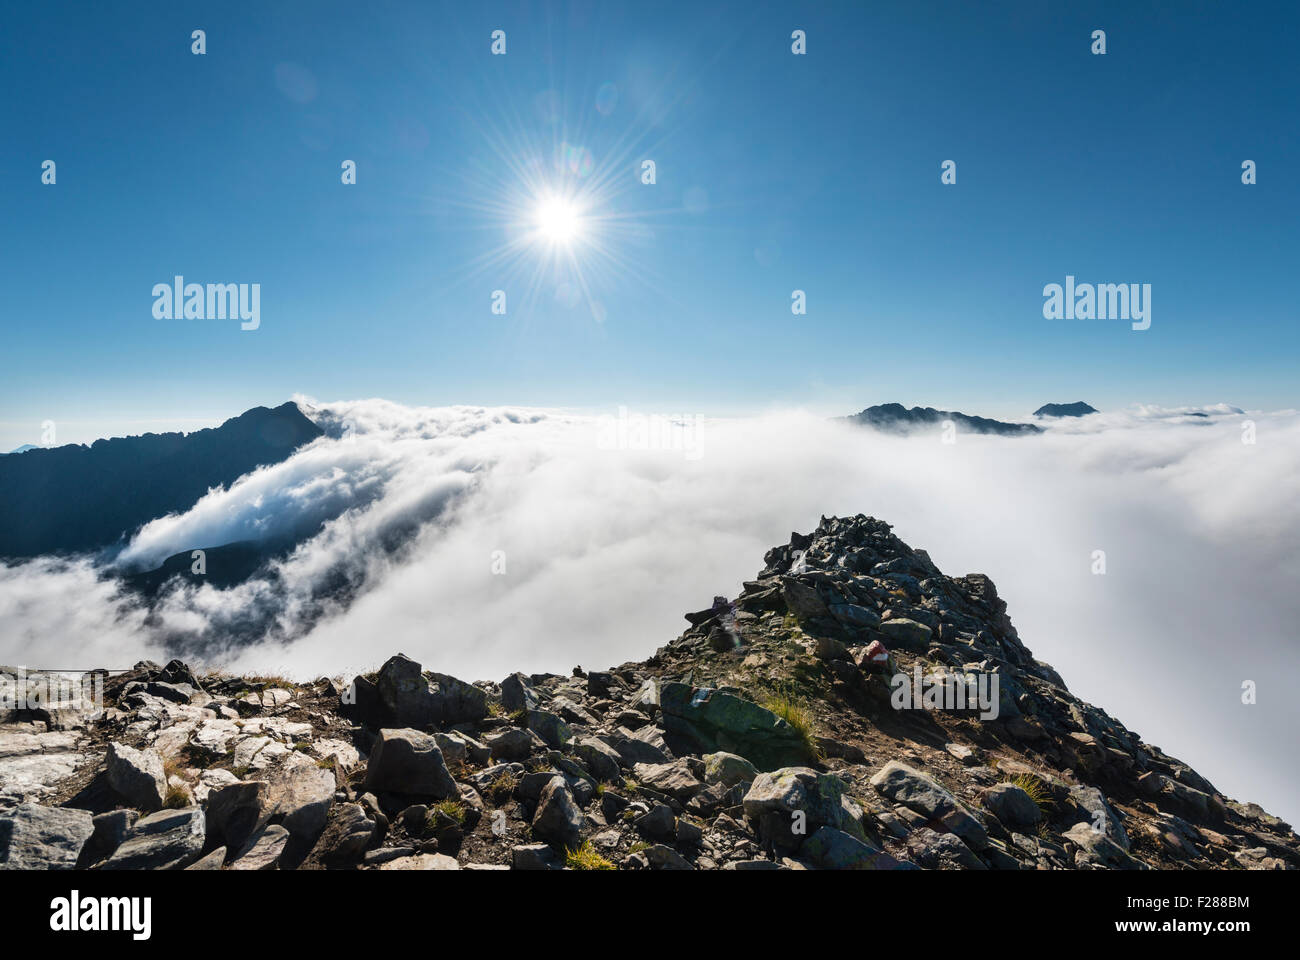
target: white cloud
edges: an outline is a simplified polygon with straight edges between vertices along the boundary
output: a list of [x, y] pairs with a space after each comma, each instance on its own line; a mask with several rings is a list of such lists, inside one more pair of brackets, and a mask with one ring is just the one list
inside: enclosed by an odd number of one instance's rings
[[[174, 552], [236, 540], [316, 531], [275, 568], [275, 577], [224, 591], [186, 588], [166, 596], [149, 623], [85, 562], [0, 567], [0, 661], [123, 666], [142, 656], [159, 657], [155, 639], [168, 632], [206, 637], [209, 661], [241, 669], [276, 669], [303, 676], [368, 669], [400, 649], [435, 670], [497, 680], [508, 672], [599, 668], [647, 656], [683, 629], [682, 613], [708, 606], [715, 593], [732, 595], [761, 568], [764, 550], [816, 525], [820, 515], [866, 513], [885, 519], [950, 575], [982, 571], [993, 577], [1027, 646], [1058, 668], [1073, 690], [1211, 778], [1222, 789], [1290, 817], [1300, 781], [1300, 704], [1285, 684], [1300, 673], [1295, 624], [1299, 622], [1300, 418], [1255, 414], [1258, 443], [1241, 443], [1241, 416], [1221, 412], [1208, 419], [1135, 412], [1056, 423], [1041, 437], [1006, 438], [960, 435], [952, 446], [927, 433], [895, 438], [795, 411], [698, 425], [693, 459], [681, 450], [602, 449], [597, 420], [554, 411], [466, 408], [414, 409], [378, 400], [314, 406], [332, 435], [141, 531], [121, 560], [147, 566]], [[273, 639], [242, 649], [221, 642], [251, 622]], [[1242, 680], [1259, 684], [1259, 704], [1240, 704]], [[1092, 551], [1106, 550], [1107, 575], [1090, 573]], [[505, 551], [506, 574], [492, 574], [493, 551]]]

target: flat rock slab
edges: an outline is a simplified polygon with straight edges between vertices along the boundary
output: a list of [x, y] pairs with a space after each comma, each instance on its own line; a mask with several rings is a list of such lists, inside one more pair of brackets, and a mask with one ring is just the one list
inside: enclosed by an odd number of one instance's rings
[[354, 769], [360, 763], [360, 754], [354, 746], [342, 740], [325, 738], [313, 742], [312, 748], [316, 755], [322, 758], [333, 757], [337, 765], [349, 770]]
[[907, 837], [907, 845], [918, 864], [929, 869], [963, 869], [986, 870], [986, 866], [954, 833], [941, 833], [926, 827], [921, 827]]
[[337, 789], [334, 771], [320, 767], [315, 759], [296, 751], [289, 754], [282, 763], [265, 776], [268, 784], [266, 807], [270, 819], [278, 819], [294, 838], [305, 841], [314, 840], [324, 827]]
[[420, 854], [414, 856], [398, 858], [382, 864], [379, 870], [459, 870], [460, 866], [457, 860], [449, 856], [441, 854]]
[[75, 809], [47, 807], [32, 803], [24, 803], [0, 815], [0, 869], [17, 870], [39, 869], [48, 870], [73, 869], [84, 845], [94, 832], [93, 818], [89, 812]]
[[694, 776], [685, 759], [659, 764], [637, 763], [633, 769], [633, 775], [638, 781], [654, 790], [671, 796], [679, 800], [688, 800], [704, 788], [704, 783]]
[[234, 765], [257, 771], [265, 770], [285, 757], [291, 751], [283, 743], [269, 737], [259, 736], [245, 739], [237, 743], [234, 750]]
[[190, 741], [192, 746], [202, 751], [215, 756], [223, 756], [229, 753], [231, 741], [242, 736], [242, 731], [235, 721], [223, 719], [211, 719], [203, 722], [195, 729]]
[[205, 837], [205, 819], [203, 809], [196, 807], [175, 810], [164, 810], [139, 819], [124, 842], [100, 868], [107, 870], [154, 869], [182, 869], [197, 860], [202, 853]]
[[57, 784], [73, 774], [86, 760], [88, 755], [78, 750], [81, 735], [70, 731], [43, 731], [30, 724], [0, 725], [0, 796], [25, 800], [36, 800], [54, 793]]
[[6, 730], [0, 726], [0, 760], [43, 753], [69, 752], [75, 749], [79, 737], [75, 732], [63, 731], [40, 732], [32, 730], [25, 724], [15, 730]]
[[228, 867], [233, 870], [245, 870], [256, 871], [276, 869], [284, 849], [290, 838], [289, 831], [280, 825], [268, 825], [251, 838], [247, 846]]
[[939, 821], [949, 830], [963, 839], [975, 849], [982, 849], [989, 843], [985, 829], [950, 792], [930, 776], [898, 761], [889, 761], [869, 782], [882, 796], [922, 815]]
[[85, 755], [73, 753], [57, 754], [39, 754], [0, 761], [0, 796], [16, 798], [22, 800], [34, 800], [53, 795], [58, 783], [75, 773], [86, 759]]

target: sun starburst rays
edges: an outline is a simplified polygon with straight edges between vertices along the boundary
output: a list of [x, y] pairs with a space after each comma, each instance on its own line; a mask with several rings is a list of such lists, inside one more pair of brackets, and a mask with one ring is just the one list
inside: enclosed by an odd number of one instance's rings
[[544, 315], [554, 318], [575, 311], [597, 325], [603, 323], [624, 287], [639, 287], [673, 300], [649, 265], [654, 237], [650, 221], [680, 211], [647, 209], [654, 195], [632, 196], [641, 184], [638, 167], [640, 137], [626, 131], [605, 150], [579, 146], [587, 131], [556, 124], [543, 129], [551, 141], [549, 146], [526, 134], [524, 125], [504, 111], [497, 125], [481, 114], [474, 119], [491, 156], [465, 172], [459, 192], [446, 198], [446, 206], [460, 211], [464, 228], [476, 235], [486, 229], [495, 239], [455, 272], [454, 286], [491, 283], [491, 289], [507, 291], [514, 322], [528, 325]]

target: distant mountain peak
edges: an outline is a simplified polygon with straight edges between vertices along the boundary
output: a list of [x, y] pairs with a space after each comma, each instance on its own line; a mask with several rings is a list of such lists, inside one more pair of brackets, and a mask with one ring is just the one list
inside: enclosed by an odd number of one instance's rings
[[859, 413], [841, 419], [879, 430], [894, 433], [907, 433], [921, 427], [939, 427], [946, 421], [950, 421], [964, 432], [970, 433], [1015, 436], [1041, 433], [1043, 428], [1030, 424], [1013, 423], [951, 411], [938, 410], [931, 407], [913, 407], [909, 409], [898, 403], [892, 402], [869, 407]]
[[255, 407], [214, 427], [186, 433], [175, 432], [96, 440], [91, 445], [77, 444], [31, 450], [21, 456], [0, 458], [0, 557], [30, 557], [44, 554], [94, 551], [113, 546], [151, 520], [188, 509], [213, 487], [224, 487], [257, 468], [286, 460], [294, 450], [322, 435], [322, 430], [303, 415], [296, 404], [289, 401], [274, 408]]
[[1048, 403], [1035, 410], [1033, 416], [1038, 417], [1051, 417], [1055, 418], [1066, 417], [1079, 417], [1099, 412], [1096, 408], [1082, 401], [1071, 403]]

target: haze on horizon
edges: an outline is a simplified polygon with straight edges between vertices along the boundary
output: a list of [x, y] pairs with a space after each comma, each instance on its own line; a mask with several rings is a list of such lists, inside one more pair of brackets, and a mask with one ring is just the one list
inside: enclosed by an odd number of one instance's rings
[[[96, 440], [174, 432], [186, 434], [215, 427], [255, 406], [273, 408], [286, 400], [268, 399], [241, 409], [214, 415], [115, 419], [89, 419], [57, 422], [54, 442], [42, 443], [42, 425], [13, 421], [0, 421], [0, 454], [28, 447], [45, 447], [71, 444], [92, 445]], [[645, 416], [687, 416], [711, 419], [756, 417], [781, 408], [771, 403], [755, 407], [722, 405], [715, 409], [698, 410], [670, 409], [647, 405], [621, 403], [617, 406], [601, 408], [559, 406], [547, 409], [579, 416], [617, 416], [620, 409], [634, 410]], [[1280, 410], [1243, 410], [1233, 404], [1221, 402], [1193, 403], [1165, 406], [1135, 401], [1122, 408], [1097, 411], [1105, 421], [1150, 417], [1177, 417], [1203, 413], [1284, 414], [1294, 412], [1292, 408]], [[972, 408], [961, 405], [919, 399], [901, 404], [906, 407], [931, 407], [1012, 422], [1061, 426], [1069, 422], [1055, 417], [1035, 418], [1027, 403], [1007, 403], [998, 409]], [[868, 406], [897, 401], [873, 399], [844, 409], [802, 405], [786, 408], [831, 419], [856, 413]], [[512, 404], [460, 402], [449, 406], [472, 408], [507, 408]], [[297, 392], [289, 400], [310, 405], [314, 401]], [[371, 399], [391, 401], [388, 397]]]

